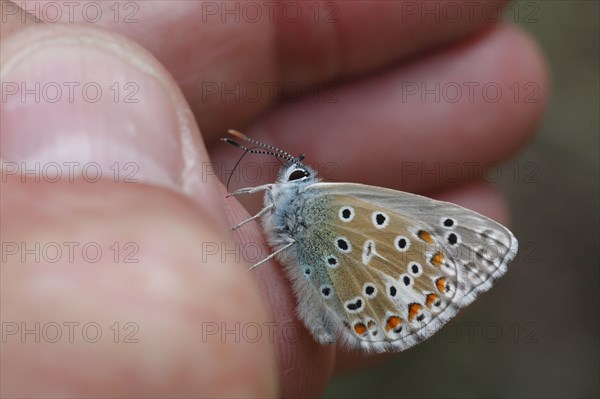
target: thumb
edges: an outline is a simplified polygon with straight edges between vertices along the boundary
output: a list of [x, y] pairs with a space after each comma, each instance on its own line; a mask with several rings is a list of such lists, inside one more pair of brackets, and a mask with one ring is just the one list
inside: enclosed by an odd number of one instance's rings
[[1, 230], [2, 234], [1, 300], [2, 330], [1, 370], [2, 396], [74, 396], [78, 397], [141, 396], [273, 396], [275, 391], [274, 355], [271, 343], [213, 339], [223, 321], [262, 323], [267, 316], [255, 285], [245, 268], [216, 256], [208, 257], [206, 249], [232, 244], [215, 181], [202, 169], [208, 159], [187, 104], [165, 70], [141, 48], [114, 34], [82, 27], [36, 26], [11, 36], [2, 43], [1, 71], [3, 90], [0, 155], [2, 162]]

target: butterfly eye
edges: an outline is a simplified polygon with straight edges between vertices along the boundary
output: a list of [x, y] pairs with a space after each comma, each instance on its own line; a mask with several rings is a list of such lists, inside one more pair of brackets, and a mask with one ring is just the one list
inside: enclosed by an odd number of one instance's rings
[[292, 181], [301, 179], [307, 177], [311, 176], [310, 175], [306, 170], [302, 169], [295, 169], [290, 175], [289, 174], [288, 181]]

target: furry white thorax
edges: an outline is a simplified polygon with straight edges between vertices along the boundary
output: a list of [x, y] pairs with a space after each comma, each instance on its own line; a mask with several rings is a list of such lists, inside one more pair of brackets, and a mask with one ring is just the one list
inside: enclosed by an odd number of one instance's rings
[[[292, 162], [281, 168], [275, 183], [265, 190], [264, 201], [264, 209], [272, 207], [271, 211], [266, 213], [262, 217], [262, 223], [268, 242], [282, 265], [292, 285], [297, 301], [296, 311], [299, 319], [303, 321], [317, 342], [324, 344], [331, 344], [336, 342], [336, 336], [340, 333], [339, 328], [342, 324], [342, 318], [333, 312], [325, 306], [323, 299], [302, 274], [299, 260], [297, 243], [294, 237], [300, 237], [306, 227], [305, 203], [314, 196], [314, 193], [308, 193], [306, 189], [320, 182], [315, 171], [299, 162]], [[296, 179], [301, 173], [306, 175]]]
[[[264, 202], [265, 207], [273, 206], [273, 210], [263, 216], [262, 223], [269, 243], [275, 250], [279, 249], [288, 244], [303, 226], [301, 214], [306, 197], [301, 193], [309, 186], [319, 182], [314, 170], [298, 162], [294, 162], [286, 165], [279, 171], [277, 180], [271, 187], [265, 191]], [[309, 175], [298, 179], [289, 180], [300, 173], [305, 173]]]

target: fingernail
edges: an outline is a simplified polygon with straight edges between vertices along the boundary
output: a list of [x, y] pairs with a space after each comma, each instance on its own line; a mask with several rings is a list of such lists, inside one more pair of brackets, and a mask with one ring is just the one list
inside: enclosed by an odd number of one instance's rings
[[64, 29], [57, 34], [38, 35], [31, 40], [18, 40], [3, 48], [1, 62], [2, 100], [0, 104], [1, 112], [2, 145], [0, 151], [3, 162], [15, 162], [20, 169], [25, 168], [44, 177], [44, 170], [53, 177], [60, 172], [60, 178], [111, 179], [117, 182], [146, 182], [173, 188], [179, 188], [183, 167], [180, 129], [176, 106], [156, 67], [157, 63], [147, 61], [151, 58], [145, 54], [139, 57], [129, 44], [119, 43], [115, 35], [100, 34]]

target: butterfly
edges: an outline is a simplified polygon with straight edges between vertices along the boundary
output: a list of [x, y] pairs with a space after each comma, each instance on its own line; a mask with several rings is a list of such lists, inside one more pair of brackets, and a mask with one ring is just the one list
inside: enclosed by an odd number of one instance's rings
[[402, 351], [430, 337], [481, 293], [490, 289], [496, 280], [506, 272], [518, 249], [518, 241], [506, 227], [482, 215], [454, 204], [391, 189], [352, 183], [335, 183], [321, 182], [313, 169], [303, 163], [304, 155], [297, 156], [258, 141], [234, 130], [229, 130], [233, 137], [251, 144], [250, 148], [230, 138], [221, 139], [249, 153], [268, 154], [285, 160], [274, 183], [239, 189], [228, 195], [235, 196], [264, 192], [264, 206], [257, 214], [232, 227], [236, 229], [261, 217], [263, 229], [273, 253], [250, 268], [254, 268], [275, 257], [282, 264], [294, 290], [297, 301], [297, 314], [316, 341], [322, 344], [332, 344], [339, 341], [352, 348], [359, 348], [367, 352]]

